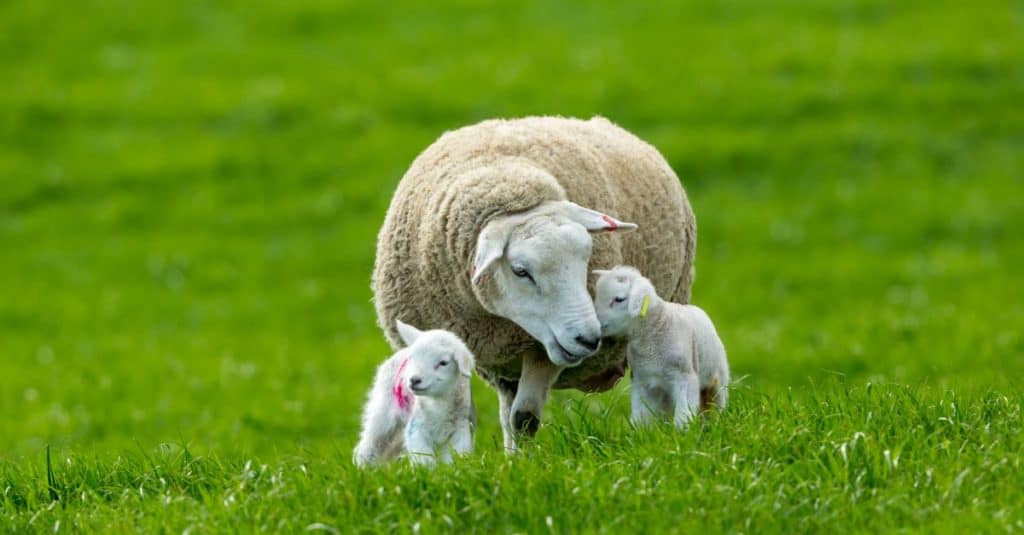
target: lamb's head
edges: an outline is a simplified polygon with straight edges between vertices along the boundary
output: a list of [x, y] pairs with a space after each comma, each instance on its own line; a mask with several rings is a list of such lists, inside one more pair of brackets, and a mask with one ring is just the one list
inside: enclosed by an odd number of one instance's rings
[[627, 266], [617, 266], [611, 270], [594, 270], [595, 274], [599, 275], [595, 289], [594, 305], [601, 328], [603, 337], [618, 337], [627, 334], [638, 319], [645, 315], [652, 301], [657, 297], [652, 283], [635, 268]]
[[513, 321], [544, 346], [550, 360], [558, 366], [574, 366], [598, 350], [601, 336], [600, 328], [587, 287], [588, 265], [592, 248], [591, 233], [633, 230], [637, 225], [619, 221], [605, 214], [584, 208], [567, 201], [551, 201], [525, 212], [492, 220], [483, 229], [478, 237], [472, 275], [474, 290], [482, 306], [489, 312]]
[[470, 377], [474, 367], [473, 356], [461, 339], [451, 332], [443, 330], [423, 331], [397, 320], [396, 324], [399, 333], [409, 350], [408, 361], [404, 376], [405, 386], [417, 396], [444, 397], [454, 391], [460, 376]]

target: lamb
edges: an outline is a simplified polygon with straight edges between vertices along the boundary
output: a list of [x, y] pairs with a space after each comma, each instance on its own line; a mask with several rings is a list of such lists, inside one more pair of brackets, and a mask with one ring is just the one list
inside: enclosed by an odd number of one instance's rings
[[679, 180], [657, 150], [602, 117], [587, 121], [554, 117], [533, 117], [513, 120], [491, 120], [446, 133], [416, 158], [396, 189], [379, 235], [372, 284], [379, 325], [394, 348], [402, 346], [394, 321], [399, 318], [452, 331], [465, 341], [477, 359], [477, 371], [499, 394], [499, 414], [507, 450], [514, 451], [518, 441], [537, 432], [544, 403], [551, 388], [572, 388], [588, 391], [607, 391], [625, 372], [625, 343], [603, 343], [588, 286], [589, 261], [601, 265], [628, 263], [640, 267], [676, 302], [689, 300], [696, 236], [694, 217]]
[[628, 363], [632, 373], [631, 396], [632, 421], [636, 424], [645, 424], [656, 410], [671, 415], [677, 427], [684, 427], [699, 410], [705, 410], [714, 402], [720, 411], [726, 407], [730, 374], [724, 346], [707, 314], [697, 306], [672, 303], [659, 298], [652, 283], [633, 267], [618, 266], [609, 271], [594, 270], [599, 277], [596, 284], [595, 307], [605, 336], [628, 338]]
[[468, 454], [473, 452], [473, 432], [476, 417], [470, 390], [470, 379], [473, 367], [473, 356], [463, 342], [450, 332], [439, 330], [422, 331], [396, 320], [396, 328], [407, 347], [400, 350], [379, 366], [363, 415], [362, 435], [353, 455], [354, 464], [363, 467], [394, 459], [405, 450], [412, 464], [432, 465], [438, 460], [447, 463], [452, 462], [452, 453]]

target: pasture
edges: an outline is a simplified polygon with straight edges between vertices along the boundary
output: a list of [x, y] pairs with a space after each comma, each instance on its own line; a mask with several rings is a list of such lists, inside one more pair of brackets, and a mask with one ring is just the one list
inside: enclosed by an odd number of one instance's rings
[[[0, 3], [0, 372], [0, 531], [557, 532], [804, 531], [999, 531], [1024, 529], [1024, 390], [1024, 241], [1024, 5], [1016, 1], [647, 3], [627, 6], [542, 2], [486, 6], [478, 3], [192, 2], [14, 2]], [[514, 459], [501, 453], [495, 393], [474, 378], [479, 418], [476, 455], [430, 473], [400, 465], [362, 473], [350, 464], [360, 410], [376, 364], [391, 353], [376, 325], [369, 285], [376, 236], [393, 189], [414, 157], [442, 132], [485, 118], [532, 115], [606, 116], [656, 146], [678, 173], [698, 218], [695, 301], [709, 312], [726, 343], [735, 381], [729, 409], [680, 434], [666, 427], [634, 431], [628, 424], [628, 379], [601, 396], [555, 391], [536, 441]]]

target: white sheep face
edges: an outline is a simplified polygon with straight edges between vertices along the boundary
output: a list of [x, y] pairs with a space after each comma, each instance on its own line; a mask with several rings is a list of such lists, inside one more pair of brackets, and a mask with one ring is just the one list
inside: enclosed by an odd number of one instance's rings
[[489, 223], [479, 235], [474, 266], [473, 281], [482, 305], [490, 312], [514, 322], [543, 344], [550, 360], [558, 366], [574, 366], [598, 350], [600, 341], [600, 327], [586, 286], [592, 245], [590, 233], [635, 229], [636, 225], [621, 222], [604, 214], [587, 209], [566, 201], [547, 203], [525, 213], [497, 219]]
[[408, 359], [404, 374], [404, 386], [417, 396], [442, 398], [455, 391], [459, 376], [471, 376], [474, 364], [472, 354], [461, 340], [451, 332], [440, 330], [421, 331], [399, 321], [397, 325], [399, 333], [409, 350]]
[[611, 271], [594, 270], [600, 276], [596, 282], [594, 304], [603, 337], [620, 337], [626, 335], [643, 311], [645, 299], [649, 301], [655, 297], [653, 287], [649, 280], [643, 277], [634, 267], [617, 266]]

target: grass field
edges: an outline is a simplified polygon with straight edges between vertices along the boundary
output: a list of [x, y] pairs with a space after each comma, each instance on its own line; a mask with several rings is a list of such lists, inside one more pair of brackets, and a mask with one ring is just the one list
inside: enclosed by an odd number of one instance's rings
[[[664, 3], [621, 7], [545, 2], [485, 6], [479, 3], [366, 5], [309, 0], [276, 3], [36, 2], [0, 2], [0, 377], [0, 531], [302, 531], [657, 532], [716, 528], [729, 532], [822, 531], [999, 531], [1024, 529], [1023, 391], [1024, 343], [1024, 6], [1020, 1], [917, 1]], [[728, 410], [683, 433], [658, 428], [636, 432], [627, 425], [628, 381], [602, 396], [556, 392], [537, 440], [515, 459], [501, 454], [495, 395], [480, 381], [473, 384], [481, 416], [476, 456], [430, 473], [399, 465], [362, 474], [349, 464], [362, 398], [387, 347], [376, 326], [369, 287], [375, 236], [395, 185], [414, 156], [444, 131], [491, 116], [603, 114], [656, 145], [676, 169], [699, 218], [696, 300], [716, 321], [738, 380]]]

